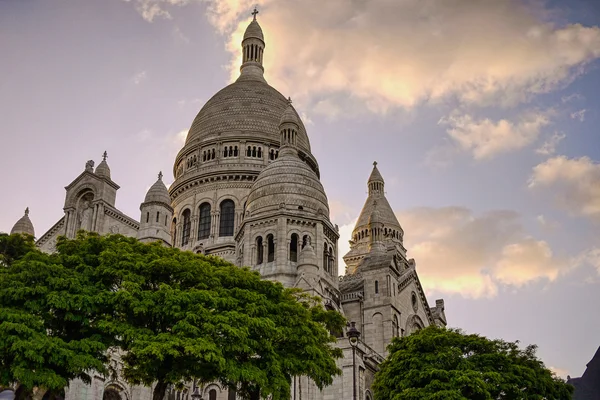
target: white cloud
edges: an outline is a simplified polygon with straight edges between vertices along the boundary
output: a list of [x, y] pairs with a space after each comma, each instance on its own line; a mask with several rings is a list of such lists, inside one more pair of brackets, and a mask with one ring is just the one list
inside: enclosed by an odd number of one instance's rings
[[556, 152], [556, 147], [567, 135], [559, 133], [554, 133], [551, 137], [544, 142], [540, 147], [535, 150], [536, 153], [542, 155], [552, 155]]
[[138, 85], [147, 79], [148, 73], [144, 70], [137, 72], [132, 78], [133, 83], [137, 85]]
[[600, 247], [595, 247], [590, 249], [585, 250], [578, 256], [574, 259], [573, 264], [576, 266], [589, 265], [595, 268], [600, 277]]
[[439, 124], [448, 125], [447, 134], [464, 150], [472, 152], [474, 158], [478, 160], [491, 158], [500, 153], [520, 149], [534, 142], [539, 135], [542, 128], [550, 123], [548, 112], [532, 112], [523, 114], [517, 122], [513, 122], [506, 119], [495, 121], [488, 119], [477, 119], [469, 114], [461, 115], [454, 114], [441, 120]]
[[[514, 105], [540, 93], [546, 93], [565, 86], [583, 71], [581, 67], [600, 56], [600, 28], [571, 24], [558, 27], [547, 22], [545, 9], [531, 9], [530, 2], [517, 1], [457, 0], [446, 2], [427, 0], [408, 0], [402, 1], [374, 0], [361, 2], [306, 0], [301, 1], [263, 0], [257, 2], [261, 7], [260, 22], [266, 35], [265, 67], [268, 80], [285, 93], [316, 100], [335, 99], [348, 94], [363, 101], [371, 111], [385, 112], [389, 107], [413, 107], [422, 103], [454, 98], [465, 104], [480, 105]], [[249, 19], [249, 12], [255, 1], [221, 0], [209, 2], [209, 19], [218, 31], [230, 37], [227, 47], [232, 54], [231, 69], [233, 78], [238, 77], [240, 41]]]
[[355, 225], [357, 221], [356, 217], [355, 219], [346, 224], [340, 226], [339, 229], [340, 238], [338, 242], [338, 265], [340, 267], [338, 271], [339, 275], [344, 275], [345, 273], [344, 269], [341, 267], [346, 265], [345, 264], [343, 257], [350, 249], [349, 239], [352, 237], [352, 233]]
[[586, 109], [582, 109], [571, 113], [570, 115], [572, 119], [577, 119], [581, 122], [583, 122], [585, 119], [585, 114], [587, 110]]
[[195, 1], [193, 0], [123, 0], [123, 1], [134, 4], [135, 8], [145, 21], [152, 22], [157, 18], [172, 19], [172, 14], [166, 9], [170, 6], [185, 6]]
[[559, 204], [572, 214], [591, 218], [600, 221], [600, 165], [587, 157], [572, 159], [562, 156], [556, 156], [534, 167], [529, 183], [529, 188], [551, 189], [552, 193]]
[[573, 94], [567, 96], [563, 96], [561, 99], [562, 103], [569, 103], [575, 101], [582, 100], [586, 99], [581, 95], [577, 93], [573, 93]]
[[399, 213], [398, 218], [405, 231], [405, 245], [411, 258], [415, 258], [419, 274], [425, 288], [437, 292], [456, 293], [466, 297], [492, 297], [496, 295], [500, 285], [509, 285], [518, 287], [540, 279], [554, 281], [560, 274], [569, 270], [570, 264], [558, 260], [552, 253], [546, 242], [533, 239], [525, 235], [518, 214], [511, 211], [495, 211], [480, 215], [474, 215], [470, 210], [460, 207], [445, 207], [443, 208], [418, 208]]

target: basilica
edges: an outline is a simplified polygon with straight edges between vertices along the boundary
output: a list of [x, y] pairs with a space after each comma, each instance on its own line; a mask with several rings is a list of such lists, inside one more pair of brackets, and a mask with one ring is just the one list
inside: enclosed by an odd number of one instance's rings
[[[240, 74], [236, 81], [218, 92], [204, 105], [193, 121], [184, 145], [174, 160], [173, 173], [176, 181], [167, 189], [160, 173], [140, 204], [140, 216], [127, 216], [116, 207], [118, 184], [112, 180], [106, 152], [97, 166], [90, 159], [82, 172], [66, 187], [64, 216], [36, 240], [42, 251], [53, 252], [58, 236], [73, 237], [81, 229], [105, 234], [118, 233], [147, 242], [156, 241], [188, 251], [221, 257], [240, 266], [250, 266], [266, 279], [278, 281], [287, 287], [297, 287], [322, 298], [324, 306], [341, 312], [361, 334], [354, 347], [344, 331], [336, 344], [345, 354], [337, 363], [343, 373], [328, 387], [321, 391], [305, 377], [294, 377], [290, 398], [296, 400], [335, 400], [350, 399], [373, 400], [371, 386], [378, 366], [387, 355], [387, 346], [394, 337], [407, 335], [430, 324], [446, 325], [443, 299], [430, 306], [418, 278], [415, 261], [408, 258], [403, 242], [404, 232], [385, 196], [384, 180], [375, 163], [367, 182], [368, 195], [350, 239], [350, 250], [343, 258], [345, 266], [338, 265], [338, 227], [330, 219], [327, 195], [321, 182], [318, 162], [312, 153], [306, 128], [290, 100], [268, 84], [264, 77], [263, 59], [266, 41], [255, 14], [243, 37]], [[99, 400], [106, 399], [139, 400], [151, 399], [151, 388], [131, 385], [118, 377], [106, 377], [98, 374], [89, 385], [74, 380], [65, 391], [67, 400]], [[236, 393], [213, 383], [198, 388], [204, 400], [236, 400]], [[36, 234], [27, 209], [25, 214], [14, 226], [11, 233]], [[191, 400], [193, 388], [171, 390], [165, 399]], [[119, 369], [119, 356], [113, 356], [114, 368]]]

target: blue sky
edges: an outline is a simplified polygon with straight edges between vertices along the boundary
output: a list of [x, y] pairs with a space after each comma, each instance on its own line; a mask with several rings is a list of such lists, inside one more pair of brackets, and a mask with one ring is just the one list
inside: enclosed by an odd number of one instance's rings
[[374, 0], [370, 1], [264, 0], [196, 0], [22, 1], [0, 0], [0, 168], [5, 172], [1, 195], [0, 230], [8, 231], [27, 206], [39, 236], [63, 215], [64, 187], [82, 171], [88, 158], [98, 161], [107, 149], [113, 178], [120, 186], [116, 206], [137, 219], [140, 202], [160, 169], [171, 182], [173, 160], [195, 115], [210, 97], [238, 75], [240, 38], [255, 2], [260, 5], [259, 19], [266, 37], [266, 79], [293, 102], [303, 117], [331, 205], [333, 221], [341, 227], [340, 257], [366, 196], [366, 182], [375, 159], [386, 181], [386, 193], [405, 231], [405, 242], [431, 300], [445, 298], [450, 325], [489, 336], [538, 344], [541, 358], [562, 375], [579, 376], [600, 343], [600, 320], [594, 306], [600, 302], [600, 142], [598, 130], [600, 95], [600, 4], [594, 1]]

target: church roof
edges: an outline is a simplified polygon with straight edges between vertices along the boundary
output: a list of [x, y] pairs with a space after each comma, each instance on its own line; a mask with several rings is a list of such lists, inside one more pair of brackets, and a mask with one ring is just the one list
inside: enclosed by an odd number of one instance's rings
[[287, 123], [291, 123], [296, 125], [299, 127], [301, 124], [300, 119], [297, 114], [297, 113], [294, 108], [291, 104], [291, 99], [288, 98], [288, 106], [284, 112], [280, 120], [279, 125], [281, 125]]
[[319, 179], [313, 170], [303, 161], [299, 158], [296, 149], [288, 145], [283, 147], [277, 159], [266, 167], [258, 176], [252, 187], [247, 200], [247, 209], [252, 217], [282, 208], [291, 209], [314, 216], [322, 214], [329, 218], [329, 209], [327, 197], [324, 189]]
[[26, 234], [33, 236], [35, 236], [35, 233], [33, 225], [29, 217], [29, 208], [25, 208], [24, 216], [19, 219], [12, 228], [10, 233], [13, 234], [19, 233]]
[[[378, 223], [383, 223], [386, 227], [398, 230], [402, 233], [402, 229], [398, 220], [383, 191], [383, 186], [384, 180], [377, 167], [375, 162], [374, 166], [368, 181], [369, 193], [354, 229], [356, 231], [368, 227], [372, 217], [376, 218]], [[381, 190], [374, 190], [374, 183], [380, 184]]]
[[246, 30], [243, 37], [243, 41], [249, 38], [256, 38], [262, 40], [264, 43], [264, 36], [261, 28], [259, 24], [255, 18], [249, 25]]
[[144, 201], [145, 203], [150, 202], [157, 202], [166, 204], [170, 206], [171, 202], [170, 196], [166, 187], [162, 180], [162, 172], [160, 172], [157, 181], [151, 186], [146, 195]]

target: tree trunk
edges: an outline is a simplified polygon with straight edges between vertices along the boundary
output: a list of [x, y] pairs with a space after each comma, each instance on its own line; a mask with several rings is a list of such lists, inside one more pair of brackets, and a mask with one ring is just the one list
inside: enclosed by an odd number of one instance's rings
[[258, 388], [251, 390], [250, 395], [250, 399], [248, 400], [260, 400], [260, 389]]
[[32, 400], [42, 400], [48, 389], [40, 388], [39, 387], [34, 389], [32, 397]]
[[14, 399], [15, 400], [26, 400], [31, 399], [31, 391], [27, 389], [22, 385], [19, 385], [15, 392]]
[[158, 381], [153, 391], [153, 400], [164, 400], [164, 398], [168, 385], [166, 382], [162, 381]]

